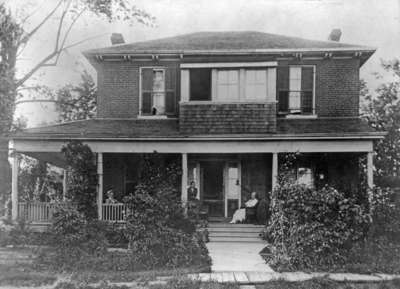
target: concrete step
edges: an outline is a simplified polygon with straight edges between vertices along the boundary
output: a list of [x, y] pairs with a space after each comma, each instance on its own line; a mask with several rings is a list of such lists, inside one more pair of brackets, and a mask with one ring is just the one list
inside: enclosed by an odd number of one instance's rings
[[257, 233], [252, 233], [252, 234], [237, 232], [212, 232], [214, 233], [210, 233], [209, 236], [214, 237], [232, 237], [249, 238], [258, 238], [261, 236]]
[[207, 225], [210, 227], [214, 227], [223, 228], [227, 227], [232, 228], [261, 228], [265, 227], [262, 225], [244, 224], [234, 224], [218, 222], [211, 222]]
[[208, 228], [207, 228], [210, 233], [213, 232], [234, 232], [253, 233], [260, 233], [262, 230], [262, 228], [238, 228], [232, 227], [234, 228], [224, 227], [210, 227]]
[[261, 238], [257, 237], [250, 237], [246, 238], [240, 237], [227, 237], [211, 236], [210, 234], [209, 239], [209, 241], [212, 242], [240, 242], [247, 243], [245, 242], [256, 243], [262, 243], [264, 242]]

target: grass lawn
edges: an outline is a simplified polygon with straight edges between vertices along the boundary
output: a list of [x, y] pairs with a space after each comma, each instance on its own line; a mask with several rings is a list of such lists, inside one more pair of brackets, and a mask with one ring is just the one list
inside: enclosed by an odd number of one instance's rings
[[34, 286], [36, 287], [44, 285], [48, 285], [52, 284], [56, 281], [57, 275], [53, 272], [36, 270], [30, 265], [13, 264], [15, 265], [0, 265], [0, 286]]

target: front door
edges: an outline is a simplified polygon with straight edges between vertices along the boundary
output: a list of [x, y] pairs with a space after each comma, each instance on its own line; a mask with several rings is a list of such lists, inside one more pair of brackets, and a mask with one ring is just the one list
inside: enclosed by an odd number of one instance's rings
[[225, 217], [232, 217], [235, 211], [240, 207], [241, 201], [241, 195], [240, 178], [241, 180], [240, 171], [240, 162], [227, 162], [225, 169], [225, 184], [226, 182], [225, 191]]
[[205, 161], [200, 163], [201, 173], [201, 190], [202, 194], [201, 198], [203, 203], [208, 206], [209, 216], [214, 217], [222, 217], [225, 215], [224, 208], [225, 210], [224, 187], [224, 175], [225, 161]]

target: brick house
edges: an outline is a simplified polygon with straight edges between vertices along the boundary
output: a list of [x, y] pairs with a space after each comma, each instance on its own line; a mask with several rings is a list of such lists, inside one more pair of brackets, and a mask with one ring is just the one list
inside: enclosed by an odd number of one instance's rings
[[[209, 209], [209, 217], [228, 217], [249, 198], [250, 191], [256, 191], [262, 199], [275, 187], [281, 154], [292, 152], [300, 153], [293, 170], [293, 175], [299, 183], [311, 186], [331, 184], [346, 190], [356, 190], [364, 176], [369, 186], [373, 186], [372, 171], [373, 141], [383, 137], [359, 118], [359, 69], [374, 52], [374, 48], [331, 41], [317, 41], [258, 32], [202, 32], [130, 44], [120, 44], [83, 52], [97, 72], [98, 94], [98, 111], [95, 119], [60, 124], [24, 130], [11, 136], [10, 147], [15, 152], [12, 195], [14, 219], [24, 212], [37, 222], [48, 219], [50, 204], [18, 204], [17, 169], [19, 153], [45, 160], [58, 166], [65, 167], [59, 150], [68, 140], [77, 139], [89, 145], [97, 156], [98, 180], [98, 210], [100, 219], [117, 220], [124, 204], [109, 205], [104, 202], [106, 190], [113, 189], [118, 200], [132, 191], [140, 173], [140, 156], [155, 151], [164, 157], [166, 162], [171, 159], [179, 160], [182, 165], [181, 197], [184, 204], [187, 200], [187, 185], [193, 181], [198, 189], [198, 197]], [[359, 160], [364, 160], [367, 168], [366, 176], [359, 175]], [[36, 214], [28, 210], [40, 210]]]

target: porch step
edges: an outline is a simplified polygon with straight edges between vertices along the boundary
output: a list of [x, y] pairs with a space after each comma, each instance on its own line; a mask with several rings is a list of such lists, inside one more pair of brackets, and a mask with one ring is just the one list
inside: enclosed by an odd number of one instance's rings
[[211, 234], [209, 237], [209, 241], [212, 242], [240, 242], [247, 243], [245, 242], [254, 243], [259, 243], [264, 241], [261, 238], [257, 237], [249, 237], [245, 238], [239, 237], [231, 237], [215, 236], [211, 236]]
[[211, 242], [263, 242], [260, 236], [261, 230], [262, 232], [263, 227], [262, 225], [242, 224], [217, 223], [216, 223], [209, 223], [208, 231], [209, 233], [209, 238]]
[[234, 224], [218, 222], [211, 222], [207, 225], [210, 227], [217, 228], [261, 228], [261, 229], [265, 226], [261, 225], [245, 224]]

